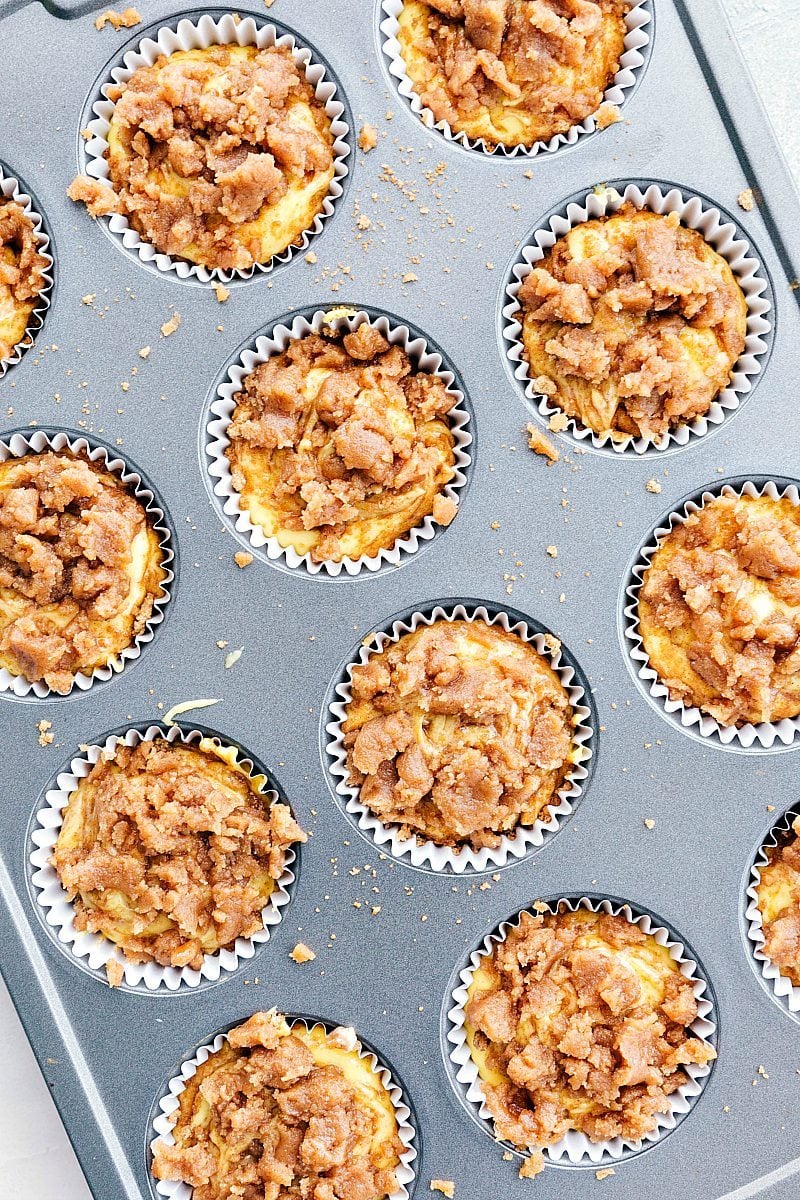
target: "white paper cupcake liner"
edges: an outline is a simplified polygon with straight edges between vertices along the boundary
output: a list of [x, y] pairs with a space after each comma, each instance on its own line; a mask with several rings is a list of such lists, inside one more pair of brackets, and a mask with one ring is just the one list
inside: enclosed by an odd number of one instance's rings
[[[330, 782], [336, 798], [359, 829], [380, 851], [412, 866], [436, 872], [478, 873], [499, 869], [536, 851], [561, 828], [583, 793], [589, 774], [589, 764], [594, 754], [592, 712], [586, 692], [558, 640], [501, 610], [490, 611], [486, 606], [457, 604], [446, 608], [438, 604], [426, 612], [414, 611], [410, 616], [392, 621], [391, 627], [373, 634], [360, 645], [357, 659], [348, 664], [345, 678], [336, 684], [327, 713], [329, 719], [325, 726]], [[439, 620], [482, 621], [516, 635], [529, 644], [553, 667], [567, 692], [574, 715], [574, 763], [543, 817], [530, 826], [519, 826], [513, 835], [503, 835], [498, 847], [475, 849], [466, 845], [458, 851], [415, 836], [404, 838], [398, 825], [382, 822], [360, 799], [360, 789], [350, 784], [343, 728], [352, 691], [352, 667], [364, 664], [376, 653], [422, 625], [432, 625]]]
[[123, 54], [122, 65], [114, 67], [100, 89], [100, 96], [92, 106], [93, 118], [86, 125], [92, 136], [81, 149], [82, 167], [86, 174], [111, 187], [107, 160], [109, 124], [115, 105], [108, 97], [108, 88], [128, 81], [137, 68], [152, 65], [161, 54], [167, 56], [179, 50], [204, 49], [212, 45], [254, 45], [262, 49], [275, 46], [289, 49], [296, 65], [309, 83], [331, 122], [333, 141], [334, 175], [322, 208], [300, 239], [267, 262], [243, 269], [210, 268], [164, 254], [142, 239], [122, 214], [112, 214], [107, 218], [109, 230], [127, 251], [137, 255], [141, 262], [162, 272], [174, 271], [181, 280], [193, 279], [202, 283], [241, 281], [266, 273], [307, 249], [313, 237], [321, 231], [343, 192], [343, 181], [349, 172], [347, 161], [350, 150], [347, 139], [349, 128], [345, 119], [345, 109], [329, 70], [308, 47], [303, 45], [290, 33], [272, 23], [260, 24], [252, 16], [236, 21], [231, 12], [216, 19], [206, 13], [194, 19], [182, 18], [174, 27], [162, 26]]
[[754, 967], [767, 989], [783, 1008], [800, 1021], [800, 987], [792, 983], [768, 957], [764, 951], [765, 939], [762, 914], [758, 902], [758, 890], [761, 880], [761, 872], [769, 863], [769, 854], [785, 842], [787, 836], [793, 836], [792, 824], [800, 814], [800, 808], [794, 807], [784, 813], [777, 821], [759, 846], [749, 874], [749, 883], [746, 892], [748, 902], [745, 912], [747, 931]]
[[50, 450], [57, 452], [85, 453], [92, 462], [101, 464], [104, 469], [117, 475], [142, 504], [159, 539], [164, 575], [160, 587], [160, 593], [154, 600], [153, 610], [144, 627], [131, 644], [119, 652], [110, 663], [95, 669], [90, 675], [78, 672], [69, 693], [56, 693], [43, 681], [31, 682], [24, 677], [13, 675], [5, 667], [0, 667], [0, 693], [20, 699], [64, 698], [86, 691], [96, 682], [106, 682], [122, 671], [127, 664], [139, 658], [143, 647], [153, 640], [156, 629], [164, 620], [166, 606], [170, 600], [176, 573], [170, 566], [175, 561], [174, 542], [167, 515], [140, 474], [109, 449], [84, 437], [71, 437], [64, 431], [49, 433], [39, 429], [34, 432], [15, 432], [0, 439], [0, 462]]
[[[119, 946], [101, 934], [76, 930], [74, 922], [74, 908], [52, 863], [52, 856], [62, 825], [64, 811], [82, 779], [86, 778], [101, 756], [112, 757], [119, 746], [133, 747], [143, 742], [159, 739], [193, 745], [210, 736], [225, 748], [233, 745], [221, 737], [176, 725], [166, 726], [153, 725], [143, 730], [131, 728], [124, 735], [110, 734], [102, 745], [91, 745], [70, 762], [70, 770], [58, 775], [55, 786], [46, 792], [42, 808], [35, 815], [29, 839], [35, 847], [30, 856], [32, 890], [48, 931], [60, 947], [92, 974], [107, 984], [106, 966], [113, 960], [124, 969], [124, 987], [151, 992], [166, 991], [170, 992], [216, 982], [254, 956], [257, 946], [268, 941], [273, 927], [280, 923], [295, 879], [293, 868], [296, 858], [294, 848], [287, 848], [284, 868], [261, 914], [265, 926], [248, 937], [238, 937], [232, 948], [205, 955], [201, 969], [166, 967], [155, 962], [137, 963], [127, 958]], [[238, 765], [261, 784], [261, 791], [273, 803], [280, 799], [277, 792], [264, 786], [266, 780], [251, 760], [234, 748]]]
[[684, 732], [701, 737], [722, 748], [739, 749], [753, 753], [785, 749], [797, 744], [800, 733], [800, 716], [773, 723], [747, 724], [740, 727], [722, 725], [707, 712], [671, 697], [667, 688], [650, 664], [639, 629], [638, 600], [645, 572], [664, 537], [672, 530], [719, 496], [737, 497], [744, 496], [755, 497], [764, 495], [774, 500], [785, 497], [800, 505], [800, 494], [796, 484], [787, 484], [779, 488], [774, 481], [758, 482], [747, 480], [716, 484], [665, 516], [637, 554], [633, 565], [628, 572], [624, 595], [623, 627], [628, 661], [636, 680], [644, 694], [671, 723]]
[[[465, 1008], [474, 973], [483, 959], [519, 925], [520, 914], [502, 924], [471, 953], [467, 965], [458, 974], [458, 983], [446, 1003], [451, 1004], [446, 1016], [447, 1067], [459, 1098], [466, 1109], [489, 1136], [497, 1142], [493, 1119], [486, 1104], [480, 1076], [471, 1056], [465, 1033]], [[594, 1143], [583, 1133], [571, 1130], [555, 1144], [542, 1149], [546, 1160], [554, 1165], [596, 1167], [617, 1162], [647, 1149], [672, 1130], [694, 1105], [711, 1073], [712, 1065], [689, 1064], [682, 1068], [690, 1081], [672, 1094], [670, 1112], [656, 1115], [657, 1128], [638, 1141], [619, 1138]], [[584, 896], [543, 900], [551, 912], [585, 910], [619, 916], [636, 925], [646, 934], [654, 936], [659, 945], [668, 947], [673, 960], [680, 964], [681, 973], [693, 981], [693, 991], [698, 1004], [698, 1015], [690, 1028], [695, 1037], [713, 1041], [717, 1028], [713, 1003], [707, 994], [708, 984], [698, 963], [690, 957], [685, 946], [654, 917], [618, 900], [590, 898]], [[504, 1148], [519, 1156], [527, 1157], [526, 1153], [512, 1143], [499, 1142]]]
[[627, 451], [640, 455], [683, 447], [719, 425], [735, 412], [751, 390], [764, 366], [771, 332], [769, 286], [753, 247], [729, 215], [698, 197], [673, 186], [666, 191], [654, 183], [643, 189], [636, 183], [603, 186], [567, 203], [565, 208], [553, 214], [546, 223], [535, 230], [513, 264], [505, 291], [508, 301], [503, 308], [503, 336], [512, 373], [547, 426], [551, 417], [566, 415], [553, 399], [536, 392], [522, 342], [522, 309], [517, 295], [523, 282], [555, 243], [576, 225], [617, 212], [624, 202], [663, 215], [677, 212], [683, 225], [697, 231], [729, 265], [745, 297], [747, 308], [746, 338], [743, 353], [734, 367], [730, 382], [712, 403], [707, 413], [688, 424], [680, 425], [657, 440], [627, 435], [598, 434], [569, 416], [566, 433], [583, 447], [620, 454]]
[[[409, 1103], [401, 1085], [394, 1079], [390, 1070], [375, 1053], [362, 1045], [353, 1029], [349, 1027], [337, 1027], [331, 1023], [285, 1014], [289, 1025], [301, 1024], [310, 1031], [322, 1027], [328, 1034], [337, 1034], [337, 1041], [346, 1049], [357, 1049], [359, 1055], [380, 1078], [391, 1098], [397, 1122], [398, 1134], [403, 1147], [396, 1173], [399, 1187], [390, 1195], [389, 1200], [409, 1200], [416, 1174], [413, 1164], [417, 1158], [416, 1132]], [[217, 1034], [213, 1041], [199, 1048], [195, 1055], [183, 1063], [179, 1074], [170, 1079], [157, 1105], [152, 1127], [156, 1136], [149, 1141], [151, 1153], [159, 1142], [174, 1145], [173, 1129], [179, 1105], [179, 1097], [185, 1089], [186, 1083], [211, 1054], [220, 1050], [227, 1039], [227, 1033]], [[175, 1200], [191, 1200], [193, 1189], [183, 1182], [157, 1181], [151, 1179], [151, 1185], [157, 1194]]]
[[45, 286], [36, 299], [35, 306], [31, 313], [23, 336], [13, 348], [8, 357], [0, 360], [0, 380], [15, 363], [19, 362], [25, 352], [32, 345], [36, 335], [43, 324], [45, 314], [50, 304], [53, 285], [54, 260], [50, 250], [50, 238], [45, 228], [41, 214], [35, 208], [32, 198], [24, 192], [20, 183], [14, 176], [5, 173], [0, 162], [0, 202], [11, 200], [16, 201], [31, 220], [37, 240], [39, 251], [48, 264], [42, 274]]
[[[564, 133], [557, 134], [547, 141], [538, 141], [529, 146], [523, 144], [488, 146], [484, 139], [469, 138], [464, 132], [456, 132], [443, 120], [437, 121], [433, 113], [423, 102], [408, 75], [398, 38], [400, 14], [403, 8], [403, 0], [382, 0], [381, 11], [383, 18], [380, 25], [383, 51], [388, 61], [388, 72], [401, 97], [427, 128], [435, 130], [447, 140], [483, 154], [507, 157], [534, 157], [541, 153], [553, 153], [564, 147], [574, 146], [579, 140], [598, 131], [596, 112]], [[638, 0], [625, 16], [626, 34], [618, 70], [611, 84], [604, 94], [602, 103], [622, 106], [641, 76], [648, 54], [650, 39], [650, 27], [653, 20], [651, 0]]]
[[234, 489], [229, 461], [225, 453], [230, 444], [227, 431], [235, 409], [235, 395], [241, 390], [243, 381], [258, 365], [283, 352], [291, 342], [313, 333], [319, 334], [324, 328], [350, 332], [366, 322], [379, 331], [391, 345], [401, 346], [417, 369], [437, 375], [457, 402], [448, 415], [448, 422], [454, 438], [454, 476], [441, 493], [458, 504], [467, 481], [471, 460], [469, 449], [472, 443], [471, 417], [455, 376], [438, 351], [430, 348], [424, 337], [382, 315], [370, 316], [367, 312], [346, 307], [295, 315], [290, 325], [280, 322], [254, 341], [229, 368], [210, 406], [205, 448], [213, 497], [234, 530], [259, 557], [292, 569], [300, 569], [312, 575], [354, 577], [362, 572], [373, 573], [388, 566], [395, 567], [444, 530], [430, 515], [396, 541], [391, 548], [383, 549], [376, 555], [338, 561], [313, 562], [309, 553], [301, 555], [291, 546], [282, 547], [276, 537], [268, 537], [260, 526], [254, 524], [240, 502], [239, 493]]

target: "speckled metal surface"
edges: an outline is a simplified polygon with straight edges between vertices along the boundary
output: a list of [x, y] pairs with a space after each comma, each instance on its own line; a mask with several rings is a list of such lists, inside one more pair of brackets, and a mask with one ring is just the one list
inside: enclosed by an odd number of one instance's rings
[[[141, 31], [97, 33], [90, 3], [19, 6], [0, 2], [0, 34], [15, 53], [0, 90], [0, 156], [40, 203], [54, 236], [57, 289], [36, 346], [0, 382], [0, 435], [35, 422], [105, 439], [144, 470], [161, 492], [177, 529], [181, 566], [170, 615], [141, 659], [108, 684], [69, 699], [16, 702], [0, 696], [4, 784], [0, 820], [0, 953], [3, 972], [96, 1198], [122, 1200], [151, 1195], [146, 1162], [147, 1118], [158, 1090], [193, 1048], [259, 1007], [275, 1006], [353, 1024], [394, 1066], [413, 1100], [421, 1133], [416, 1200], [434, 1177], [455, 1180], [458, 1200], [535, 1195], [554, 1200], [604, 1186], [623, 1200], [797, 1195], [798, 1079], [797, 1026], [761, 987], [748, 959], [743, 922], [747, 867], [774, 814], [796, 802], [794, 753], [737, 755], [688, 738], [647, 705], [628, 672], [617, 633], [628, 558], [674, 501], [726, 476], [799, 476], [796, 378], [800, 315], [790, 283], [800, 259], [800, 206], [715, 0], [657, 0], [652, 60], [619, 125], [568, 150], [533, 160], [485, 160], [423, 130], [394, 92], [381, 57], [377, 4], [281, 0], [268, 14], [317, 46], [339, 78], [357, 127], [366, 119], [382, 130], [378, 150], [352, 156], [353, 178], [307, 263], [301, 258], [216, 300], [212, 290], [146, 271], [65, 198], [64, 189], [77, 168], [81, 112], [98, 76]], [[564, 438], [561, 463], [549, 469], [525, 448], [523, 428], [530, 415], [503, 362], [499, 316], [507, 267], [542, 216], [578, 189], [615, 178], [673, 182], [719, 201], [752, 239], [771, 278], [776, 307], [774, 352], [755, 394], [723, 428], [661, 459], [578, 454]], [[452, 967], [504, 917], [544, 893], [619, 896], [656, 914], [689, 940], [707, 972], [718, 1004], [720, 1060], [699, 1103], [673, 1133], [599, 1184], [591, 1171], [553, 1168], [527, 1183], [476, 1128], [452, 1093], [440, 1045], [440, 1015]], [[332, 801], [320, 748], [321, 704], [352, 645], [396, 612], [460, 595], [513, 605], [563, 638], [589, 678], [600, 718], [597, 768], [573, 821], [531, 858], [483, 880], [442, 877], [379, 858]], [[470, 488], [458, 519], [426, 551], [391, 573], [360, 579], [314, 579], [258, 561], [241, 571], [232, 562], [237, 545], [208, 501], [201, 444], [204, 401], [234, 349], [293, 307], [363, 302], [407, 318], [438, 342], [460, 372], [473, 404], [477, 434]], [[111, 991], [79, 970], [39, 927], [28, 886], [26, 830], [40, 795], [77, 748], [125, 722], [158, 719], [173, 703], [201, 696], [221, 699], [202, 718], [267, 762], [313, 836], [305, 850], [292, 903], [268, 944], [238, 971], [204, 992], [149, 996]], [[318, 952], [315, 962], [298, 968], [287, 955], [299, 937]], [[761, 188], [757, 209], [741, 213], [735, 199], [747, 185]], [[152, 4], [146, 20], [172, 20], [176, 6]], [[39, 748], [36, 724], [52, 721], [53, 745]], [[245, 651], [228, 671], [218, 640]], [[175, 309], [183, 322], [169, 339], [158, 332]], [[656, 475], [662, 494], [644, 489]]]

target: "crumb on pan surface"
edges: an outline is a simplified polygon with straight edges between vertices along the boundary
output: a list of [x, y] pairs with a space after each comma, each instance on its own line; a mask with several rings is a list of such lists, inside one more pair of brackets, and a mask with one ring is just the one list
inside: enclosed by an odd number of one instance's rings
[[224, 45], [160, 55], [153, 66], [140, 66], [126, 83], [114, 86], [110, 97], [116, 100], [107, 136], [110, 186], [80, 175], [67, 190], [72, 199], [86, 202], [92, 216], [121, 213], [144, 241], [166, 254], [214, 269], [246, 269], [269, 260], [296, 242], [321, 210], [334, 175], [332, 123], [287, 48]]
[[722, 495], [709, 502], [663, 537], [644, 575], [638, 602], [639, 631], [650, 663], [674, 699], [698, 707], [728, 727], [777, 721], [800, 714], [800, 508], [787, 498]]
[[69, 798], [53, 857], [54, 868], [73, 903], [76, 928], [101, 934], [117, 944], [131, 961], [200, 969], [203, 958], [263, 928], [262, 912], [284, 868], [287, 848], [306, 839], [287, 806], [262, 793], [263, 777], [252, 779], [237, 762], [235, 751], [205, 737], [197, 746], [157, 738], [131, 747], [118, 745], [110, 758], [104, 753]]
[[619, 1138], [637, 1141], [657, 1127], [657, 1114], [670, 1111], [670, 1096], [687, 1081], [682, 1065], [708, 1063], [717, 1056], [712, 1046], [690, 1032], [698, 1011], [691, 981], [683, 976], [668, 950], [623, 917], [582, 911], [522, 915], [521, 920], [478, 966], [468, 991], [465, 1031], [497, 1136], [522, 1149], [536, 1150], [555, 1144], [570, 1130], [582, 1132], [594, 1143]]
[[556, 241], [523, 281], [519, 291], [524, 353], [535, 386], [570, 417], [599, 435], [656, 439], [706, 413], [726, 385], [746, 343], [747, 302], [729, 264], [696, 231], [681, 225], [677, 213], [661, 215], [626, 203], [616, 214], [579, 223]]
[[577, 126], [598, 109], [619, 68], [626, 32], [624, 16], [633, 5], [629, 0], [429, 0], [406, 0], [398, 17], [398, 40], [408, 77], [423, 103], [453, 130], [484, 141], [490, 149], [499, 144], [531, 146]]
[[403, 837], [419, 836], [442, 846], [496, 847], [504, 834], [542, 818], [575, 761], [577, 749], [573, 742], [575, 718], [566, 690], [548, 660], [518, 636], [479, 620], [438, 621], [407, 634], [352, 669], [352, 695], [342, 724], [351, 784], [358, 785], [360, 799], [379, 819], [399, 826]]
[[770, 962], [795, 986], [800, 986], [800, 817], [792, 822], [792, 833], [780, 840], [778, 845], [765, 851], [768, 862], [761, 870], [757, 892], [765, 942], [763, 952]]
[[457, 401], [438, 377], [414, 368], [402, 348], [390, 345], [378, 330], [366, 323], [344, 336], [311, 334], [291, 342], [285, 351], [260, 365], [245, 378], [228, 431], [232, 484], [252, 523], [285, 546], [318, 562], [377, 555], [430, 515], [447, 525], [455, 516], [455, 504], [441, 494], [454, 475], [454, 438], [446, 416]]
[[260, 1012], [229, 1032], [223, 1046], [209, 1057], [185, 1083], [173, 1129], [174, 1147], [159, 1139], [154, 1145], [153, 1173], [157, 1179], [180, 1180], [193, 1187], [192, 1200], [225, 1200], [234, 1195], [278, 1200], [387, 1200], [398, 1188], [396, 1172], [402, 1150], [392, 1099], [379, 1075], [359, 1053], [351, 1031], [310, 1028], [298, 1021], [291, 1027], [280, 1014]]
[[0, 196], [0, 362], [10, 356], [17, 345], [21, 342], [40, 295], [46, 285], [45, 274], [48, 264], [39, 249], [39, 240], [30, 217], [16, 200], [4, 200]]
[[0, 462], [0, 666], [32, 682], [43, 680], [54, 692], [68, 693], [78, 672], [88, 673], [115, 660], [145, 627], [164, 579], [163, 553], [143, 505], [118, 477], [79, 453], [49, 451]]

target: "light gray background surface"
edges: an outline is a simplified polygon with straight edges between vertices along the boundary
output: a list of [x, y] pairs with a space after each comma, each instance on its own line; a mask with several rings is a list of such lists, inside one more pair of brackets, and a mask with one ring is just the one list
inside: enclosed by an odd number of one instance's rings
[[[92, 1200], [81, 1172], [5, 988], [0, 979], [0, 1200]], [[749, 67], [796, 180], [800, 180], [800, 0], [723, 0], [739, 39]], [[147, 4], [139, 6], [147, 21]]]

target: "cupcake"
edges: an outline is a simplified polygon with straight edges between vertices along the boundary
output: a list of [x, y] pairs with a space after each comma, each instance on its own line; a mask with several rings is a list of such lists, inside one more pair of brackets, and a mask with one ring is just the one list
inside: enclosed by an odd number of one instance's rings
[[71, 199], [85, 202], [92, 216], [120, 213], [145, 242], [167, 255], [212, 269], [246, 269], [266, 262], [297, 241], [322, 209], [335, 173], [331, 121], [287, 47], [213, 45], [159, 56], [152, 66], [140, 66], [125, 83], [112, 86], [107, 94], [115, 103], [106, 139], [109, 186], [82, 175], [67, 189]]
[[4, 200], [0, 192], [0, 363], [9, 358], [17, 345], [22, 341], [39, 297], [48, 285], [45, 275], [50, 263], [39, 250], [40, 242], [30, 216], [15, 199]]
[[630, 0], [432, 0], [406, 0], [398, 16], [397, 42], [412, 87], [437, 122], [445, 122], [453, 132], [483, 140], [489, 150], [499, 145], [529, 147], [572, 129], [597, 111], [620, 66], [626, 34], [625, 16], [634, 5]]
[[152, 1173], [157, 1180], [183, 1182], [192, 1188], [192, 1200], [225, 1200], [233, 1196], [269, 1196], [271, 1200], [297, 1200], [301, 1198], [385, 1200], [398, 1194], [397, 1170], [404, 1150], [391, 1094], [377, 1070], [362, 1055], [353, 1031], [291, 1023], [273, 1010], [255, 1014], [243, 1024], [231, 1029], [218, 1049], [212, 1051], [185, 1082], [171, 1132], [173, 1145], [162, 1136], [153, 1143]]
[[569, 417], [599, 436], [656, 440], [704, 415], [729, 383], [746, 342], [747, 301], [730, 266], [697, 231], [681, 224], [677, 211], [664, 215], [625, 203], [615, 214], [578, 223], [556, 241], [524, 279], [517, 294], [521, 309], [523, 352], [534, 388]]
[[[195, 745], [159, 737], [105, 751], [69, 797], [51, 861], [73, 905], [75, 929], [99, 934], [118, 945], [127, 961], [199, 970], [206, 955], [214, 954], [263, 928], [262, 912], [283, 872], [289, 846], [307, 840], [288, 807], [263, 792], [264, 777], [252, 777], [238, 762], [235, 750], [205, 736]], [[107, 965], [111, 982], [121, 982], [122, 965], [115, 958]]]
[[533, 1155], [541, 1165], [540, 1150], [554, 1145], [573, 1130], [597, 1144], [618, 1138], [636, 1143], [657, 1129], [659, 1115], [671, 1112], [674, 1093], [690, 1082], [683, 1066], [705, 1066], [717, 1056], [712, 1045], [691, 1032], [699, 1013], [692, 980], [682, 974], [668, 947], [624, 917], [582, 909], [553, 912], [538, 904], [536, 915], [524, 911], [517, 925], [479, 961], [467, 991], [464, 1032], [497, 1137]]
[[359, 799], [380, 821], [398, 827], [403, 840], [416, 836], [442, 847], [497, 847], [503, 836], [545, 817], [580, 753], [574, 739], [575, 716], [566, 688], [546, 658], [520, 637], [484, 620], [438, 620], [414, 629], [352, 668], [351, 697], [345, 706], [342, 726], [350, 785], [359, 788]]
[[760, 913], [764, 940], [762, 953], [784, 978], [789, 979], [794, 987], [800, 987], [800, 816], [792, 822], [791, 831], [782, 837], [777, 845], [763, 850], [768, 863], [760, 869], [760, 878], [756, 888], [758, 909]]
[[78, 673], [90, 674], [97, 668], [117, 665], [118, 657], [144, 629], [162, 590], [164, 553], [144, 505], [116, 475], [83, 454], [64, 451], [26, 454], [0, 463], [0, 667], [33, 683], [41, 681], [61, 695], [69, 692]]
[[429, 516], [441, 524], [450, 524], [458, 509], [454, 500], [442, 493], [456, 473], [453, 433], [446, 417], [458, 399], [437, 375], [415, 369], [406, 351], [390, 344], [377, 328], [364, 322], [352, 331], [313, 333], [293, 340], [284, 351], [259, 364], [243, 381], [227, 431], [232, 486], [251, 522], [269, 537], [318, 563], [376, 556]]
[[669, 692], [671, 699], [703, 710], [724, 726], [738, 727], [792, 718], [800, 715], [800, 508], [788, 498], [729, 493], [714, 498], [669, 531], [659, 543], [644, 574], [638, 600], [638, 628], [649, 665]]

